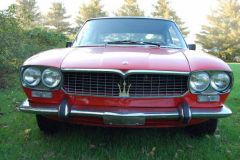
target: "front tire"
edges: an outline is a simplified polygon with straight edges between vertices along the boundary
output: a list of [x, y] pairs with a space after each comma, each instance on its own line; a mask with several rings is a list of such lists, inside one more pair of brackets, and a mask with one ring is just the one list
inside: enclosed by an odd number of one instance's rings
[[205, 135], [210, 135], [214, 134], [217, 128], [218, 120], [219, 119], [210, 119], [206, 121], [205, 122], [194, 125], [186, 126], [185, 129], [187, 133], [193, 136], [197, 136], [197, 137]]
[[62, 122], [57, 121], [53, 120], [52, 120], [41, 115], [36, 115], [37, 123], [40, 130], [46, 133], [56, 133], [60, 131], [65, 128], [65, 124]]

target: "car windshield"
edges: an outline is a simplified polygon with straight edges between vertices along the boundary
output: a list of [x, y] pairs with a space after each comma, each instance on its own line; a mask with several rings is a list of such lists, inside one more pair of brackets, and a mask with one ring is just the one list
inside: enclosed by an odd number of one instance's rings
[[104, 19], [97, 19], [91, 20], [86, 22], [76, 37], [73, 43], [73, 47], [80, 46], [85, 46], [104, 45], [108, 44], [109, 45], [154, 45], [162, 47], [179, 48], [186, 48], [185, 42], [179, 30], [173, 22], [171, 21], [159, 19], [135, 18], [109, 18]]

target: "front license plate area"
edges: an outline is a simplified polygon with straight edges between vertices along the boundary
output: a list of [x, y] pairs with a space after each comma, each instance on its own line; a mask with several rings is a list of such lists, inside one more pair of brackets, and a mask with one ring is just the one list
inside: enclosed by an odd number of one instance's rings
[[145, 123], [145, 118], [143, 117], [139, 117], [141, 116], [137, 117], [138, 116], [134, 117], [120, 116], [107, 116], [109, 115], [103, 117], [104, 124], [115, 125], [144, 125]]

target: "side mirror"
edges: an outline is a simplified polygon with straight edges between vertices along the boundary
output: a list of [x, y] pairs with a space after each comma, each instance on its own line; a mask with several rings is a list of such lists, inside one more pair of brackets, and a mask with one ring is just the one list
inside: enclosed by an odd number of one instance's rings
[[188, 44], [189, 51], [190, 50], [196, 50], [196, 44]]
[[72, 44], [72, 42], [67, 42], [66, 44], [66, 48], [71, 48]]

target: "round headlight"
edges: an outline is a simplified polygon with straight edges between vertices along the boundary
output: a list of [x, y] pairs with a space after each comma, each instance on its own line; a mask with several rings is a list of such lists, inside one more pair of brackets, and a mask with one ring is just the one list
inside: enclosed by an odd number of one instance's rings
[[40, 70], [35, 67], [28, 67], [23, 73], [23, 80], [27, 85], [31, 86], [35, 86], [39, 84], [41, 80], [41, 74]]
[[205, 72], [195, 72], [191, 74], [190, 83], [191, 88], [196, 91], [200, 92], [203, 91], [208, 88], [210, 81], [209, 75]]
[[211, 86], [212, 86], [214, 90], [218, 91], [222, 91], [226, 89], [229, 86], [230, 82], [230, 78], [228, 74], [224, 72], [217, 72], [213, 74], [211, 78]]
[[46, 86], [51, 88], [55, 87], [60, 83], [61, 79], [61, 75], [59, 71], [57, 69], [53, 68], [48, 68], [44, 70], [42, 76], [42, 80], [44, 85], [46, 85]]

